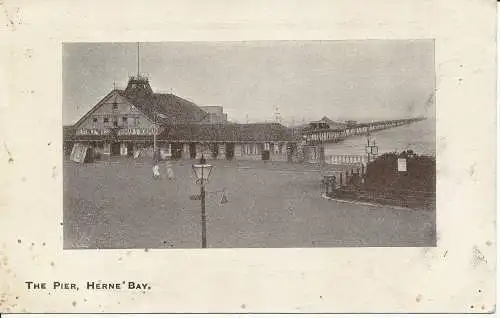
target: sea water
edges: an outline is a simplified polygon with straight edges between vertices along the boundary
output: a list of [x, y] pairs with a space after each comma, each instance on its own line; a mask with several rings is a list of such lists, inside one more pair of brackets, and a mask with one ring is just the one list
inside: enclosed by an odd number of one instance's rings
[[[378, 147], [378, 155], [389, 152], [399, 152], [410, 149], [418, 154], [425, 155], [435, 156], [436, 150], [435, 142], [436, 134], [436, 124], [435, 119], [428, 119], [417, 122], [411, 124], [374, 132], [371, 133], [371, 140], [375, 142]], [[334, 144], [330, 143], [325, 145], [325, 156], [338, 155], [366, 155], [367, 136], [353, 136]]]

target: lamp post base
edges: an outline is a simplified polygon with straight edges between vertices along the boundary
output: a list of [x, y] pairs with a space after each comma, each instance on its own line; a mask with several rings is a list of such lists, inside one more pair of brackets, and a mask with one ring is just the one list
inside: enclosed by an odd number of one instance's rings
[[205, 203], [205, 189], [203, 184], [202, 182], [201, 189], [201, 207], [202, 235], [202, 248], [206, 248], [207, 247], [206, 228], [206, 222]]

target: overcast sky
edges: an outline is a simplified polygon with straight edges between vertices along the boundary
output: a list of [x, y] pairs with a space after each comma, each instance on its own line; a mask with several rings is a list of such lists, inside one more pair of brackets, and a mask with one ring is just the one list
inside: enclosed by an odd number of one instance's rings
[[[412, 116], [434, 116], [434, 106], [425, 103], [434, 90], [434, 43], [430, 40], [405, 41], [385, 40], [363, 41], [326, 41], [212, 42], [184, 42], [140, 43], [140, 72], [149, 76], [154, 91], [171, 92], [201, 105], [221, 105], [228, 114], [229, 119], [243, 123], [247, 121], [254, 122], [272, 121], [277, 106], [285, 123], [317, 120], [326, 115], [334, 120], [361, 120], [398, 118]], [[118, 88], [125, 87], [129, 76], [137, 74], [137, 43], [65, 43], [63, 47], [63, 124], [74, 123], [112, 89], [114, 80]]]

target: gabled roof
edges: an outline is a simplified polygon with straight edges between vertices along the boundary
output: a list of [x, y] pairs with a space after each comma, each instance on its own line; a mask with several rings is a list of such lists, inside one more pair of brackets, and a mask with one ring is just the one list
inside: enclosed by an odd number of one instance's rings
[[214, 124], [210, 125], [206, 124], [198, 125], [194, 124], [168, 127], [157, 137], [161, 140], [178, 141], [208, 141], [231, 142], [259, 142], [282, 141], [293, 141], [292, 131], [281, 124], [271, 123], [257, 123], [255, 124]]
[[107, 99], [114, 94], [119, 94], [119, 90], [114, 89], [111, 91], [104, 97], [93, 107], [84, 115], [73, 125], [73, 127], [77, 127], [85, 120], [96, 110], [101, 106], [102, 106]]
[[157, 119], [159, 123], [171, 125], [184, 125], [192, 123], [200, 123], [209, 115], [194, 103], [173, 94], [168, 94], [154, 93], [151, 88], [147, 79], [143, 77], [134, 77], [129, 80], [128, 87], [124, 90], [114, 89], [102, 99], [88, 112], [73, 125], [77, 127], [97, 109], [110, 97], [114, 94], [121, 96], [143, 113], [150, 121], [155, 122], [155, 114], [161, 114]]

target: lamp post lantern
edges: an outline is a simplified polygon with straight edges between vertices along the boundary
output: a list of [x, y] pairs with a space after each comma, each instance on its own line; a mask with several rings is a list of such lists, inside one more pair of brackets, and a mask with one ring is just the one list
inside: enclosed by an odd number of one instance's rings
[[378, 147], [376, 144], [375, 140], [373, 140], [372, 141], [371, 136], [369, 131], [367, 134], [367, 139], [366, 152], [368, 156], [368, 163], [374, 158], [378, 155]]
[[207, 164], [205, 160], [203, 154], [201, 158], [199, 164], [193, 164], [192, 169], [197, 183], [200, 182], [200, 189], [201, 209], [202, 245], [202, 249], [207, 247], [206, 219], [205, 202], [205, 182], [207, 182], [211, 174], [214, 165]]

